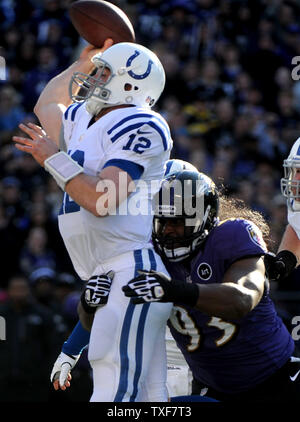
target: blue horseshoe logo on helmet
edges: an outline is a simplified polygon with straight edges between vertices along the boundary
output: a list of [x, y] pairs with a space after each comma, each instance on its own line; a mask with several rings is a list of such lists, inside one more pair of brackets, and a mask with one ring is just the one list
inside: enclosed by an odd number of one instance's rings
[[[149, 60], [148, 63], [148, 65], [145, 73], [141, 74], [140, 75], [133, 72], [132, 70], [128, 71], [128, 73], [132, 78], [137, 79], [144, 79], [150, 74], [153, 61]], [[135, 50], [135, 52], [132, 56], [131, 55], [127, 61], [126, 66], [127, 67], [129, 67], [134, 59], [139, 55], [140, 55], [140, 52], [137, 50]]]

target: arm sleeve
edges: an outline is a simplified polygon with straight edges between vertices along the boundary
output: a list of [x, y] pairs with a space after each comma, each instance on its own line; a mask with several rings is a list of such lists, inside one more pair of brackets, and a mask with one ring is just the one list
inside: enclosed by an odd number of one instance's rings
[[67, 354], [73, 355], [77, 355], [81, 353], [84, 347], [88, 345], [90, 337], [90, 332], [84, 329], [80, 321], [79, 321], [73, 330], [66, 342], [63, 344], [62, 351], [63, 352]]

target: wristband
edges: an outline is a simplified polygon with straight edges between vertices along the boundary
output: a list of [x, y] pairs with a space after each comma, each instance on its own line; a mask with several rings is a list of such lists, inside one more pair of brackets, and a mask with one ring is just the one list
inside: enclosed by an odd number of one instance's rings
[[64, 151], [60, 151], [46, 159], [44, 163], [45, 170], [49, 172], [53, 177], [57, 183], [60, 188], [64, 191], [66, 183], [72, 179], [79, 174], [83, 172], [83, 167], [81, 166], [66, 153]]
[[197, 303], [199, 296], [199, 290], [197, 284], [191, 283], [187, 283], [180, 281], [172, 279], [170, 282], [170, 298], [172, 302], [181, 303], [185, 304], [189, 306], [194, 307]]

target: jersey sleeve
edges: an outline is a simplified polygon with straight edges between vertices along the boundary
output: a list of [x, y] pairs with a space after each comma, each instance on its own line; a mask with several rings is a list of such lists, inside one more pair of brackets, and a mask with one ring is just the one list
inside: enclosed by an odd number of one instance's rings
[[78, 109], [84, 104], [82, 103], [73, 103], [67, 108], [62, 117], [63, 128], [64, 142], [66, 146], [67, 147], [68, 147], [72, 134], [75, 123], [75, 117], [78, 113]]
[[108, 129], [106, 133], [106, 161], [104, 167], [112, 165], [119, 167], [128, 172], [133, 179], [137, 179], [150, 168], [154, 175], [158, 170], [161, 174], [162, 165], [169, 157], [172, 146], [172, 142], [168, 125], [164, 120], [152, 115], [142, 114], [143, 115], [130, 116]]
[[260, 229], [251, 221], [242, 219], [237, 219], [235, 220], [231, 220], [224, 222], [224, 226], [220, 233], [223, 240], [218, 242], [218, 247], [220, 251], [220, 255], [223, 255], [227, 267], [234, 263], [235, 261], [252, 256], [256, 256], [263, 255], [268, 251]]

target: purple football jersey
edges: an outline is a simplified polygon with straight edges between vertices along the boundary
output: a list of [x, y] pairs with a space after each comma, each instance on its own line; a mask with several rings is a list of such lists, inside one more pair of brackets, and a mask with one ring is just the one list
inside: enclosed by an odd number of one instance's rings
[[[283, 323], [277, 314], [266, 287], [262, 298], [258, 305], [244, 317], [238, 320], [225, 320], [207, 315], [180, 303], [175, 303], [169, 322], [171, 332], [189, 365], [195, 378], [200, 382], [219, 391], [227, 393], [238, 393], [249, 389], [262, 382], [284, 364], [292, 354], [294, 349], [294, 342]], [[173, 278], [195, 283], [221, 283], [226, 270], [237, 260], [247, 257], [265, 255], [266, 249], [260, 230], [250, 221], [241, 219], [231, 219], [220, 223], [217, 227], [212, 230], [204, 246], [192, 260], [188, 269], [181, 263], [168, 263], [167, 268]]]

